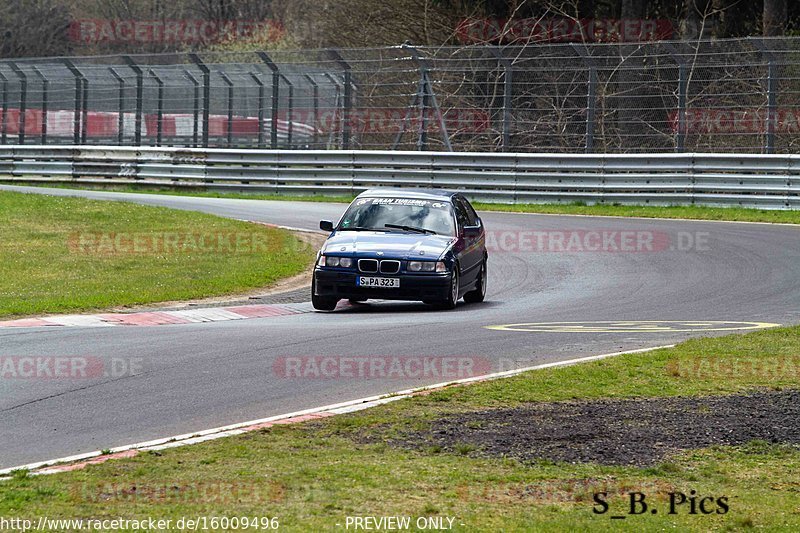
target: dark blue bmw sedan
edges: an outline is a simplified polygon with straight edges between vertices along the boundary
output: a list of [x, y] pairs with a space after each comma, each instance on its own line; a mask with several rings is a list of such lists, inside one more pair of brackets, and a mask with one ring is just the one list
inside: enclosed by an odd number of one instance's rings
[[317, 256], [312, 283], [312, 300], [314, 309], [332, 311], [340, 299], [363, 302], [369, 299], [413, 300], [452, 309], [463, 295], [465, 302], [481, 302], [485, 298], [487, 274], [487, 254], [483, 224], [468, 200], [459, 193], [439, 190], [409, 189], [373, 189], [364, 192], [353, 201], [335, 226], [331, 221], [321, 220], [320, 228], [331, 233]]

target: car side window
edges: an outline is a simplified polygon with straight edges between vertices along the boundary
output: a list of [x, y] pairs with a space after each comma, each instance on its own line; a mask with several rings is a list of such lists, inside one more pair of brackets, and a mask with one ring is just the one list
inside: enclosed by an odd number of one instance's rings
[[463, 214], [465, 221], [465, 225], [472, 226], [477, 225], [477, 216], [474, 211], [465, 199], [459, 197], [455, 200], [460, 210]]
[[469, 221], [467, 216], [466, 211], [461, 203], [460, 199], [456, 198], [453, 202], [454, 209], [456, 214], [456, 217], [458, 222], [459, 228], [469, 225]]
[[466, 207], [468, 220], [471, 220], [471, 225], [477, 225], [479, 218], [476, 212], [468, 200], [463, 200]]

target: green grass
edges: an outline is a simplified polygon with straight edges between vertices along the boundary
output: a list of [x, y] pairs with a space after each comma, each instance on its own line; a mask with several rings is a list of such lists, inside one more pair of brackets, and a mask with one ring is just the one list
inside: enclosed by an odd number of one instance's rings
[[[588, 205], [581, 203], [557, 204], [512, 204], [472, 202], [478, 211], [494, 211], [528, 213], [631, 217], [708, 220], [800, 224], [800, 211], [784, 210], [763, 210], [748, 208], [725, 207], [677, 206], [654, 206]], [[355, 197], [351, 196], [307, 195], [286, 195], [205, 191], [196, 189], [181, 190], [161, 188], [147, 188], [128, 186], [106, 186], [98, 187], [77, 185], [45, 185], [33, 182], [26, 185], [49, 186], [68, 188], [100, 189], [110, 191], [187, 196], [296, 201], [349, 203]]]
[[[361, 412], [301, 425], [279, 426], [241, 436], [114, 461], [66, 474], [36, 477], [19, 475], [0, 485], [0, 516], [121, 517], [134, 518], [200, 515], [276, 516], [289, 531], [343, 530], [347, 515], [455, 516], [455, 530], [553, 531], [614, 530], [646, 531], [679, 530], [703, 531], [757, 528], [776, 532], [800, 529], [800, 449], [755, 441], [740, 447], [717, 447], [681, 453], [656, 466], [644, 468], [542, 462], [523, 464], [515, 460], [474, 456], [466, 446], [455, 446], [453, 454], [436, 447], [421, 451], [399, 450], [380, 441], [385, 436], [427, 426], [434, 417], [456, 411], [520, 405], [529, 402], [593, 398], [725, 394], [752, 390], [797, 387], [800, 376], [800, 326], [739, 335], [686, 341], [672, 349], [618, 357], [581, 365], [530, 372], [513, 378], [447, 389]], [[665, 515], [668, 491], [727, 497], [731, 509], [727, 514], [697, 515]], [[607, 491], [612, 512], [625, 513], [625, 492], [642, 490], [661, 512], [618, 521], [592, 514], [593, 492]]]
[[69, 312], [232, 294], [268, 285], [284, 277], [299, 273], [311, 262], [314, 251], [286, 231], [204, 214], [124, 203], [6, 192], [0, 193], [0, 317]]

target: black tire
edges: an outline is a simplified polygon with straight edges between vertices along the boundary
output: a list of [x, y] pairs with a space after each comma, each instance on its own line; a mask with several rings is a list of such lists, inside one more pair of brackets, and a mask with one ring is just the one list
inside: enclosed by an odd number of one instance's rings
[[475, 289], [469, 292], [464, 295], [464, 301], [467, 303], [479, 303], [484, 301], [486, 292], [487, 270], [487, 263], [485, 259], [481, 267], [477, 284]]
[[315, 280], [312, 280], [312, 305], [316, 310], [325, 311], [332, 311], [335, 309], [339, 299], [331, 298], [327, 298], [316, 295], [315, 284]]
[[441, 301], [439, 305], [442, 309], [454, 309], [456, 306], [459, 298], [458, 294], [459, 290], [459, 283], [460, 281], [458, 273], [458, 266], [455, 265], [448, 295], [445, 300]]

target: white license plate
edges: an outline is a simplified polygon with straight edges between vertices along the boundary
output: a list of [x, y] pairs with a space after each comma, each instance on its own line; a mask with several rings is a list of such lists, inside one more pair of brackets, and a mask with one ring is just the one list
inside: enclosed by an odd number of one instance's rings
[[370, 277], [358, 276], [356, 279], [356, 285], [358, 286], [372, 288], [400, 288], [400, 278], [380, 277]]

